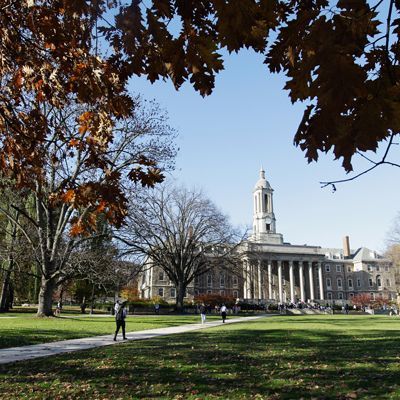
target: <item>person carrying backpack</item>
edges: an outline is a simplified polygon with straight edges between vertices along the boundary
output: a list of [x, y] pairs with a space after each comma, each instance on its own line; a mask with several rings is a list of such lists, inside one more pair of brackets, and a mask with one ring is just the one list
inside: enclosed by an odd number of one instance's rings
[[127, 314], [126, 307], [126, 302], [123, 302], [121, 305], [119, 301], [117, 301], [117, 303], [115, 307], [116, 315], [115, 313], [116, 323], [116, 329], [114, 337], [114, 341], [116, 341], [117, 335], [119, 331], [120, 328], [122, 328], [123, 340], [127, 340], [126, 336], [125, 327], [126, 326], [125, 322], [126, 314]]

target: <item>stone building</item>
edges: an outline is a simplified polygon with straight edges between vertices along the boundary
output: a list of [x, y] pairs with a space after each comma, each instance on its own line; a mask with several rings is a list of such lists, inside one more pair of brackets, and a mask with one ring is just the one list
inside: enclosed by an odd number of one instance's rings
[[[243, 263], [243, 273], [239, 276], [232, 274], [221, 266], [197, 278], [188, 288], [187, 295], [188, 300], [199, 294], [218, 294], [241, 299], [251, 302], [273, 303], [304, 302], [342, 303], [351, 301], [354, 296], [361, 293], [368, 293], [372, 300], [380, 298], [396, 299], [394, 271], [390, 260], [383, 258], [374, 251], [364, 248], [351, 250], [348, 237], [343, 238], [343, 249], [331, 248], [323, 248], [319, 246], [295, 245], [285, 242], [282, 234], [277, 232], [273, 201], [273, 190], [265, 176], [265, 172], [261, 169], [259, 178], [253, 191], [253, 233], [238, 249]], [[141, 296], [148, 299], [158, 295], [168, 301], [174, 301], [176, 291], [164, 272], [155, 266], [143, 274], [139, 284]]]

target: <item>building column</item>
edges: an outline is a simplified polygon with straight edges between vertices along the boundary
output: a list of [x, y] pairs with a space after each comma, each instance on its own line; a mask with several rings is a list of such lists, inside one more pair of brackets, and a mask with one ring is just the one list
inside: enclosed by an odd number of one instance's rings
[[252, 262], [250, 260], [249, 265], [249, 297], [252, 299], [254, 299], [255, 293], [254, 272], [254, 266]]
[[280, 303], [283, 303], [283, 299], [282, 282], [282, 261], [279, 260], [277, 261], [278, 265], [278, 298]]
[[295, 303], [295, 296], [294, 279], [293, 266], [293, 262], [291, 259], [289, 262], [289, 273], [290, 291], [290, 299], [291, 303]]
[[245, 300], [247, 298], [248, 290], [247, 288], [248, 286], [247, 266], [247, 259], [244, 259], [243, 262], [243, 276], [244, 280], [243, 285], [243, 296]]
[[314, 287], [313, 276], [312, 265], [312, 261], [310, 261], [308, 262], [309, 266], [309, 272], [310, 290], [310, 300], [313, 301], [315, 297], [314, 294]]
[[272, 288], [272, 263], [269, 259], [268, 264], [268, 293], [269, 299], [273, 299]]
[[258, 260], [258, 292], [258, 299], [262, 299], [263, 298], [262, 293], [261, 274], [261, 260]]
[[303, 263], [303, 262], [300, 261], [299, 264], [299, 269], [300, 287], [300, 298], [302, 302], [305, 302], [305, 298], [304, 281]]
[[322, 268], [322, 263], [320, 262], [318, 262], [318, 276], [319, 282], [320, 296], [320, 300], [324, 300], [324, 292], [323, 285]]

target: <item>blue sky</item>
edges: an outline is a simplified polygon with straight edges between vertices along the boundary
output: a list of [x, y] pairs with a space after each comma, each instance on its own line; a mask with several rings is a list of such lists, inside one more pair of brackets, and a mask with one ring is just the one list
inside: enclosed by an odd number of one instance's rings
[[[269, 74], [260, 57], [248, 51], [243, 51], [225, 58], [225, 71], [219, 74], [213, 94], [204, 99], [187, 83], [177, 92], [170, 81], [151, 84], [144, 78], [136, 78], [132, 81], [131, 89], [149, 99], [154, 99], [169, 112], [170, 122], [179, 132], [177, 143], [180, 149], [172, 179], [191, 187], [201, 188], [230, 218], [234, 224], [252, 225], [252, 191], [262, 164], [266, 172], [266, 177], [274, 190], [274, 209], [277, 220], [277, 231], [283, 234], [285, 240], [293, 244], [319, 245], [325, 247], [341, 247], [343, 235], [349, 235], [352, 249], [363, 246], [382, 251], [386, 235], [398, 210], [400, 168], [383, 167], [350, 183], [338, 185], [335, 194], [330, 188], [320, 189], [320, 181], [341, 179], [346, 177], [339, 161], [333, 161], [332, 155], [322, 155], [318, 163], [308, 164], [301, 150], [293, 145], [293, 139], [305, 105], [299, 104], [292, 105], [284, 90], [284, 77]], [[355, 166], [359, 169], [367, 165], [361, 160]]]

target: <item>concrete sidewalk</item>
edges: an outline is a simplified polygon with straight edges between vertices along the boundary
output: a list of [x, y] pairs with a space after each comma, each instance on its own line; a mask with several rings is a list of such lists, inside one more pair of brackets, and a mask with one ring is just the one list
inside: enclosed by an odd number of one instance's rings
[[[127, 333], [128, 340], [123, 341], [120, 333], [116, 343], [113, 339], [114, 334], [93, 337], [60, 341], [42, 344], [0, 349], [0, 364], [4, 364], [44, 357], [60, 354], [89, 349], [121, 343], [126, 343], [127, 341], [149, 339], [157, 337], [194, 331], [222, 325], [222, 321], [212, 321], [205, 324], [190, 324], [172, 327], [160, 328]], [[225, 324], [239, 323], [266, 317], [266, 315], [228, 319]]]

